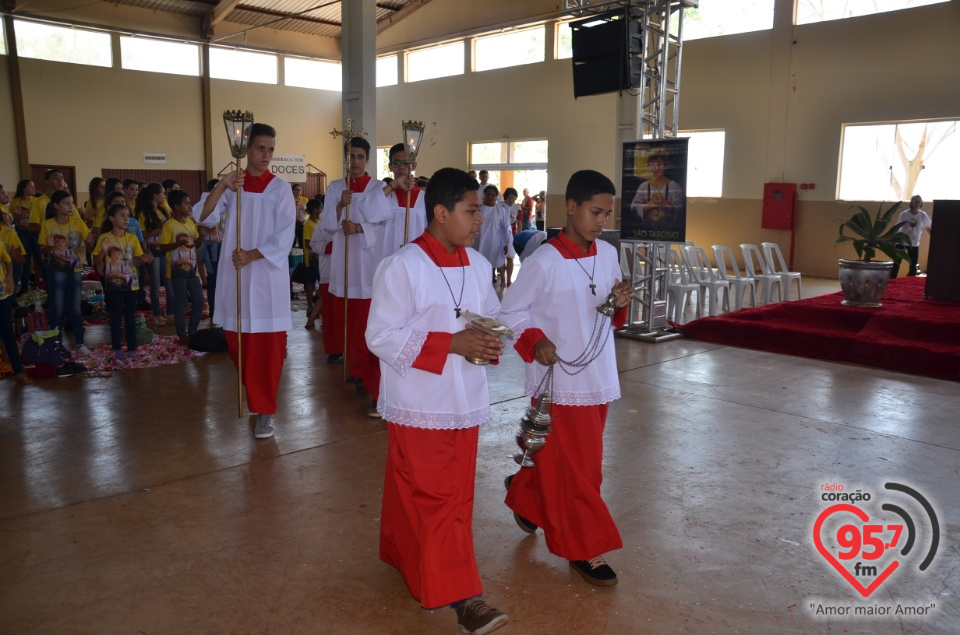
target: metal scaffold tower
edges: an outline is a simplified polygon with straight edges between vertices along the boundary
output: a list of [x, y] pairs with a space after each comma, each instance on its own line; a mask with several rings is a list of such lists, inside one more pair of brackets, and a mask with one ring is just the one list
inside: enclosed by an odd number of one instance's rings
[[[679, 93], [683, 35], [683, 9], [697, 7], [700, 0], [565, 0], [565, 10], [580, 17], [623, 9], [628, 19], [638, 21], [641, 27], [642, 49], [642, 67], [637, 95], [636, 138], [653, 140], [676, 137], [679, 129]], [[621, 253], [629, 253], [630, 274], [635, 296], [627, 326], [616, 334], [621, 336], [653, 342], [663, 341], [681, 336], [667, 324], [667, 298], [669, 242], [621, 241]]]

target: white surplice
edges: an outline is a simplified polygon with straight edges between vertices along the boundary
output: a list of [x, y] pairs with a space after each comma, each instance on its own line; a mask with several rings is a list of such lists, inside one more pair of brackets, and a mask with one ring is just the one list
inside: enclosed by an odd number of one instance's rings
[[[292, 326], [290, 303], [290, 280], [289, 257], [295, 234], [296, 208], [289, 183], [279, 178], [273, 178], [262, 193], [243, 191], [241, 206], [242, 239], [241, 246], [244, 250], [258, 249], [264, 257], [243, 267], [241, 274], [242, 296], [242, 333], [278, 332], [290, 330]], [[226, 190], [210, 215], [200, 224], [209, 228], [216, 227], [224, 210], [231, 219], [225, 224], [218, 268], [214, 323], [221, 325], [227, 330], [237, 331], [236, 307], [237, 272], [231, 259], [237, 246], [237, 226], [233, 219], [236, 210], [237, 192]]]
[[[403, 243], [406, 220], [406, 206], [399, 203], [396, 192], [392, 192], [386, 198], [391, 211], [391, 215], [384, 225], [383, 238], [381, 245], [379, 259], [381, 260], [397, 252]], [[419, 191], [416, 201], [410, 208], [410, 220], [408, 235], [408, 242], [420, 236], [426, 230], [425, 192]]]
[[377, 271], [366, 334], [369, 349], [380, 358], [381, 378], [378, 408], [386, 420], [396, 424], [431, 429], [459, 429], [477, 426], [489, 419], [489, 396], [485, 367], [471, 364], [462, 356], [449, 354], [440, 375], [411, 367], [431, 332], [457, 333], [465, 328], [466, 319], [456, 317], [454, 295], [459, 299], [462, 287], [461, 309], [486, 316], [496, 316], [500, 309], [499, 301], [490, 282], [490, 264], [475, 250], [466, 248], [469, 264], [462, 267], [438, 267], [419, 245], [410, 243], [383, 261]]
[[493, 268], [499, 268], [505, 264], [505, 257], [504, 249], [512, 240], [512, 232], [509, 225], [509, 209], [502, 205], [497, 204], [492, 207], [481, 205], [480, 212], [483, 217], [483, 223], [475, 243], [476, 248], [491, 264]]
[[345, 179], [338, 179], [329, 185], [325, 194], [325, 203], [317, 230], [323, 232], [325, 240], [333, 242], [330, 264], [330, 294], [344, 298], [344, 286], [345, 263], [344, 259], [345, 239], [350, 240], [349, 255], [349, 271], [347, 271], [349, 299], [370, 299], [374, 276], [379, 259], [380, 250], [379, 245], [382, 240], [384, 224], [392, 214], [383, 190], [385, 183], [372, 177], [362, 193], [354, 193], [350, 207], [350, 221], [362, 225], [363, 231], [348, 237], [344, 235], [341, 222], [345, 217], [342, 213], [338, 220], [336, 208], [342, 193], [347, 188]]
[[[557, 346], [557, 354], [562, 360], [573, 361], [583, 353], [591, 337], [598, 314], [596, 310], [622, 276], [616, 249], [602, 240], [596, 240], [597, 256], [577, 259], [567, 258], [552, 239], [542, 245], [524, 261], [516, 280], [505, 292], [499, 322], [514, 330], [517, 339], [526, 328], [537, 327]], [[567, 375], [558, 365], [554, 372], [554, 402], [563, 405], [595, 405], [607, 403], [620, 397], [613, 332], [610, 319], [602, 316], [595, 326], [603, 328], [603, 353], [576, 376]], [[535, 361], [525, 365], [525, 393], [533, 397], [548, 368]], [[596, 286], [596, 295], [589, 289], [591, 272]]]

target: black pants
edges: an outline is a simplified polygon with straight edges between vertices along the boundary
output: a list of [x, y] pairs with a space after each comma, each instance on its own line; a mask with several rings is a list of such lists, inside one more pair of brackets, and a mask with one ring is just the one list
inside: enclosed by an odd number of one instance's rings
[[[915, 276], [917, 271], [919, 252], [919, 246], [898, 245], [907, 251], [910, 263], [909, 269], [906, 275], [908, 276]], [[895, 278], [899, 276], [900, 265], [903, 260], [899, 260], [895, 264], [892, 277]]]
[[[107, 291], [105, 295], [108, 307], [108, 313], [112, 350], [119, 351], [122, 347], [122, 336], [125, 331], [128, 352], [133, 352], [137, 350], [136, 333], [136, 315], [137, 291]], [[124, 321], [122, 332], [121, 321]]]
[[0, 337], [7, 352], [14, 374], [19, 374], [23, 372], [19, 351], [14, 333], [13, 325], [12, 312], [14, 308], [14, 297], [12, 295], [0, 301]]

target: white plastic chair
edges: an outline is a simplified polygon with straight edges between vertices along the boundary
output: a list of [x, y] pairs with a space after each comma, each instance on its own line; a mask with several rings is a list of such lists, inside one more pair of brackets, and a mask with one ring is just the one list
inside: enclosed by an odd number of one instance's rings
[[[778, 302], [783, 300], [781, 282], [781, 277], [772, 270], [757, 246], [752, 244], [739, 244], [744, 260], [746, 274], [754, 277], [762, 289], [761, 298], [762, 304], [768, 304], [772, 302], [773, 289], [776, 288], [778, 298]], [[760, 273], [756, 273], [758, 264]]]
[[704, 249], [691, 246], [683, 246], [682, 255], [694, 282], [699, 283], [701, 294], [709, 292], [709, 298], [707, 314], [711, 316], [720, 314], [721, 305], [725, 310], [729, 310], [729, 282], [718, 277], [712, 267]]
[[673, 322], [680, 323], [687, 304], [691, 294], [697, 294], [696, 317], [702, 317], [702, 295], [699, 284], [690, 280], [685, 266], [682, 261], [680, 255], [676, 250], [671, 248], [668, 257], [668, 269], [667, 286], [668, 302], [667, 313], [669, 317], [671, 307], [673, 311]]
[[774, 273], [780, 276], [784, 287], [784, 300], [790, 300], [790, 294], [791, 282], [795, 281], [797, 285], [797, 300], [802, 299], [801, 294], [801, 273], [789, 271], [778, 244], [774, 243], [765, 242], [761, 244], [763, 250], [764, 256]]
[[751, 306], [756, 306], [756, 292], [757, 280], [751, 276], [741, 276], [732, 251], [730, 247], [719, 245], [712, 245], [717, 267], [718, 276], [728, 281], [734, 289], [734, 311], [742, 308], [746, 289], [749, 288], [751, 292]]

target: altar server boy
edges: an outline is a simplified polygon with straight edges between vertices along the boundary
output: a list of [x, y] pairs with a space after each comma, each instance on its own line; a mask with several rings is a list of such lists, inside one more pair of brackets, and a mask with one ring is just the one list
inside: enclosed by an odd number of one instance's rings
[[474, 553], [472, 529], [478, 426], [489, 418], [489, 397], [485, 367], [467, 362], [467, 357], [496, 361], [502, 350], [500, 339], [466, 327], [463, 311], [494, 317], [499, 311], [499, 302], [491, 284], [491, 264], [471, 247], [482, 223], [476, 181], [460, 169], [444, 168], [432, 176], [426, 193], [427, 231], [380, 264], [374, 281], [373, 298], [366, 333], [369, 348], [381, 359], [381, 381], [378, 407], [387, 423], [388, 449], [381, 519], [380, 558], [400, 571], [412, 596], [426, 609], [447, 606], [454, 608], [462, 632], [484, 634], [505, 625], [508, 616], [484, 603], [480, 578]]
[[[621, 536], [600, 494], [602, 476], [603, 432], [610, 401], [620, 397], [613, 333], [609, 318], [600, 316], [596, 310], [610, 292], [615, 294], [618, 311], [613, 319], [614, 328], [624, 325], [632, 293], [630, 285], [622, 282], [617, 249], [598, 239], [614, 207], [615, 186], [605, 175], [586, 169], [571, 176], [566, 189], [567, 226], [525, 260], [515, 283], [505, 294], [499, 321], [515, 331], [515, 347], [526, 363], [525, 392], [533, 397], [549, 366], [565, 360], [554, 369], [552, 418], [552, 431], [535, 460], [536, 466], [507, 477], [507, 505], [512, 509], [519, 527], [530, 534], [542, 526], [549, 551], [569, 561], [569, 566], [591, 584], [610, 587], [618, 582], [616, 574], [603, 557], [605, 553], [622, 547]], [[595, 328], [604, 329], [597, 346], [601, 353], [583, 367], [576, 362], [590, 345]]]
[[[225, 227], [217, 273], [214, 323], [223, 325], [232, 360], [237, 364], [237, 276], [240, 275], [242, 288], [241, 328], [243, 363], [243, 381], [249, 409], [258, 415], [254, 436], [260, 440], [274, 435], [273, 415], [277, 409], [277, 394], [286, 348], [286, 333], [292, 326], [289, 293], [289, 254], [295, 231], [296, 208], [291, 189], [285, 181], [275, 177], [269, 169], [275, 146], [276, 131], [266, 124], [256, 123], [251, 126], [246, 166], [238, 180], [236, 172], [230, 172], [219, 181], [204, 202], [198, 223], [209, 228], [217, 227], [222, 212], [230, 215]], [[242, 233], [239, 245], [236, 220], [238, 187], [242, 187], [241, 215]], [[226, 205], [219, 205], [222, 197]]]

